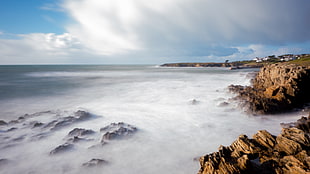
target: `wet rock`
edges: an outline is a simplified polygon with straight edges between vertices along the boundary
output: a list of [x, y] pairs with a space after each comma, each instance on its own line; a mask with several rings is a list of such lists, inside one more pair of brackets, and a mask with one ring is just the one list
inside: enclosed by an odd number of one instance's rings
[[44, 124], [40, 122], [36, 122], [34, 123], [32, 128], [35, 128], [43, 126]]
[[220, 107], [225, 107], [229, 105], [229, 103], [227, 102], [223, 102], [218, 105]]
[[4, 159], [0, 159], [0, 167], [5, 165], [9, 163], [9, 161], [10, 160], [6, 159], [2, 158]]
[[7, 132], [10, 132], [18, 129], [19, 128], [13, 127], [9, 129], [8, 128]]
[[74, 145], [73, 147], [73, 144], [66, 143], [64, 144], [59, 146], [54, 149], [50, 152], [50, 155], [60, 154], [61, 153], [67, 152], [73, 149]]
[[193, 105], [196, 105], [200, 103], [198, 100], [194, 99], [193, 100], [192, 99], [190, 103]]
[[109, 163], [105, 160], [103, 159], [91, 159], [91, 160], [87, 162], [82, 164], [82, 166], [87, 167], [95, 167], [105, 165]]
[[[233, 142], [230, 146], [220, 146], [219, 151], [204, 156], [200, 158], [200, 163], [201, 167], [198, 174], [218, 174], [222, 173], [229, 174], [243, 174], [247, 173], [260, 174], [260, 173], [267, 174], [275, 174], [310, 173], [310, 139], [309, 132], [300, 129], [296, 127], [291, 128], [283, 128], [281, 134], [277, 136], [272, 135], [265, 130], [258, 131], [251, 139], [244, 135], [239, 136], [237, 140]], [[310, 120], [310, 115], [308, 118], [304, 117], [299, 121], [302, 125]]]
[[51, 127], [51, 130], [56, 130], [72, 124], [78, 122], [87, 120], [91, 118], [91, 114], [85, 111], [83, 111], [79, 110], [72, 115], [74, 116], [69, 116], [61, 118], [58, 120], [53, 120], [52, 122], [48, 123], [46, 127]]
[[70, 137], [81, 136], [90, 135], [95, 133], [96, 132], [90, 129], [76, 128], [72, 130], [71, 130], [68, 135]]
[[5, 126], [9, 124], [5, 122], [6, 121], [0, 120], [0, 126]]
[[75, 143], [83, 141], [91, 141], [94, 139], [79, 138], [81, 137], [75, 136], [70, 138], [67, 140], [67, 143]]
[[74, 113], [74, 115], [77, 119], [77, 121], [83, 121], [87, 120], [91, 118], [91, 114], [88, 112], [80, 110], [78, 110], [78, 111]]
[[105, 127], [100, 129], [100, 132], [106, 132], [102, 137], [101, 143], [102, 141], [102, 143], [106, 141], [107, 140], [113, 140], [122, 138], [130, 136], [134, 134], [137, 130], [137, 128], [131, 125], [121, 122], [117, 123], [112, 123], [109, 125]]
[[11, 124], [15, 124], [19, 123], [19, 120], [12, 120], [8, 123]]

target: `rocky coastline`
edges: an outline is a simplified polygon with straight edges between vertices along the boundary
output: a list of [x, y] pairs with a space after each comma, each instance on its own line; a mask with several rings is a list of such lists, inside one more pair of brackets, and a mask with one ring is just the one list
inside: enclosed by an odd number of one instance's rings
[[[308, 117], [303, 117], [294, 123], [282, 124], [282, 132], [277, 136], [271, 134], [265, 130], [259, 130], [251, 139], [245, 135], [241, 135], [229, 146], [220, 146], [218, 151], [204, 156], [200, 158], [200, 169], [198, 174], [244, 174], [248, 173], [259, 174], [289, 174], [293, 173], [300, 174], [310, 173], [310, 113]], [[310, 102], [310, 66], [305, 66], [293, 64], [283, 64], [273, 64], [264, 66], [252, 81], [252, 86], [247, 86], [233, 85], [229, 86], [229, 90], [237, 94], [236, 100], [241, 101], [241, 106], [251, 113], [268, 114], [273, 114], [292, 110], [297, 107], [302, 107], [305, 103]]]
[[236, 93], [237, 93], [237, 97], [234, 98], [241, 101], [241, 106], [246, 109], [246, 111], [253, 113], [264, 114], [273, 114], [288, 111], [298, 107], [302, 107], [305, 103], [310, 102], [310, 66], [304, 66], [292, 64], [273, 64], [262, 67], [252, 82], [252, 86], [229, 85], [229, 90]]
[[303, 174], [310, 173], [310, 115], [307, 117], [303, 117], [293, 124], [286, 125], [278, 136], [274, 136], [265, 130], [260, 130], [251, 138], [249, 138], [245, 135], [241, 135], [229, 146], [220, 146], [218, 151], [204, 156], [199, 159], [201, 167], [198, 174], [245, 174], [249, 173], [254, 174]]

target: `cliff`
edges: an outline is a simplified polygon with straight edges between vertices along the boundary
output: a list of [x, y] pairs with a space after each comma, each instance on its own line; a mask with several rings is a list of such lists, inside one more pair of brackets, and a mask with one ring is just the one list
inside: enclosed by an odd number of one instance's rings
[[260, 70], [253, 81], [253, 86], [247, 86], [233, 85], [229, 86], [230, 91], [238, 93], [237, 99], [239, 99], [242, 101], [242, 105], [246, 107], [248, 111], [256, 113], [266, 114], [282, 112], [301, 106], [307, 102], [310, 102], [310, 66], [304, 66], [292, 64], [286, 64], [275, 64], [267, 65], [260, 69]]
[[251, 139], [244, 135], [240, 135], [237, 140], [233, 142], [230, 146], [219, 146], [219, 151], [204, 156], [200, 158], [200, 163], [201, 167], [198, 174], [244, 174], [248, 173], [255, 174], [305, 174], [310, 173], [310, 114], [308, 118], [303, 117], [291, 126], [286, 125], [286, 128], [283, 128], [281, 134], [277, 136], [272, 135], [265, 130], [258, 131]]

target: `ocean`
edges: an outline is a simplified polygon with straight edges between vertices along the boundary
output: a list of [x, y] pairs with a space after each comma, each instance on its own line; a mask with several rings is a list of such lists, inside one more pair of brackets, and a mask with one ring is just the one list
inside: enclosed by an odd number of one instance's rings
[[[8, 65], [0, 67], [0, 119], [8, 123], [0, 126], [0, 170], [2, 174], [27, 173], [31, 174], [42, 173], [70, 173], [143, 174], [165, 173], [170, 174], [182, 174], [197, 173], [199, 169], [199, 157], [217, 150], [220, 145], [229, 145], [241, 134], [245, 134], [251, 137], [256, 131], [265, 129], [276, 135], [281, 131], [280, 123], [296, 121], [302, 113], [294, 113], [274, 115], [250, 115], [245, 113], [232, 98], [234, 94], [228, 92], [227, 87], [232, 84], [249, 85], [253, 73], [259, 69], [250, 69], [230, 70], [226, 68], [173, 68], [145, 65]], [[100, 133], [100, 129], [112, 124], [136, 127], [135, 131], [120, 133], [119, 137], [103, 140], [104, 129]], [[92, 130], [92, 134], [80, 135], [73, 137], [81, 141], [73, 141], [68, 134], [76, 128]], [[77, 119], [81, 111], [91, 114], [88, 119]], [[61, 150], [56, 154], [51, 153], [56, 149], [70, 143], [70, 148]], [[97, 165], [86, 165], [93, 159], [99, 159], [104, 162]]]

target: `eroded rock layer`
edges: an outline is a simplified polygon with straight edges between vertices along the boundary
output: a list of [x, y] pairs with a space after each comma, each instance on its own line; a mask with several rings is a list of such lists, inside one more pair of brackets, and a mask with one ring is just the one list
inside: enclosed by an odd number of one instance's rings
[[303, 117], [297, 121], [294, 125], [286, 128], [283, 128], [281, 133], [277, 136], [271, 135], [267, 130], [259, 130], [252, 138], [249, 138], [245, 135], [240, 135], [237, 140], [233, 142], [230, 146], [220, 146], [219, 151], [207, 155], [200, 158], [200, 163], [201, 167], [198, 174], [241, 174], [245, 173], [260, 174], [305, 174], [310, 173], [310, 114], [309, 117]]
[[310, 67], [305, 67], [292, 64], [273, 64], [264, 67], [260, 70], [253, 81], [253, 86], [247, 86], [233, 85], [229, 86], [230, 90], [239, 94], [237, 98], [242, 100], [244, 105], [250, 112], [266, 114], [282, 112], [289, 110], [293, 108], [302, 106], [305, 103], [310, 102]]

